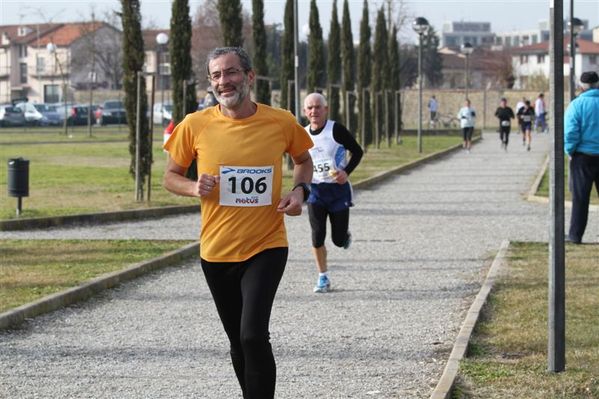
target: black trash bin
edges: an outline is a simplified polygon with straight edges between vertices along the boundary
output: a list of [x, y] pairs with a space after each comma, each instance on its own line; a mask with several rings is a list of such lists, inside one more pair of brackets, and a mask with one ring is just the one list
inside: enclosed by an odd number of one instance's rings
[[17, 216], [20, 216], [22, 208], [22, 197], [29, 197], [29, 161], [22, 158], [14, 158], [8, 160], [8, 174], [7, 182], [8, 194], [9, 196], [18, 198], [16, 212]]
[[25, 197], [29, 196], [29, 160], [21, 158], [8, 159], [8, 195], [12, 197]]

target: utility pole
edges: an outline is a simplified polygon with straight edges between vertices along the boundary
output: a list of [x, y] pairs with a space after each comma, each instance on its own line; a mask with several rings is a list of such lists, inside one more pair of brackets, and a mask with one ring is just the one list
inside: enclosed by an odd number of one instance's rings
[[564, 115], [563, 30], [563, 0], [550, 0], [550, 19], [551, 29], [550, 52], [550, 94], [552, 99], [553, 117], [551, 122], [552, 140], [550, 170], [550, 197], [549, 268], [548, 329], [548, 371], [553, 372], [560, 372], [565, 370], [565, 278], [564, 205], [564, 129], [563, 125]]

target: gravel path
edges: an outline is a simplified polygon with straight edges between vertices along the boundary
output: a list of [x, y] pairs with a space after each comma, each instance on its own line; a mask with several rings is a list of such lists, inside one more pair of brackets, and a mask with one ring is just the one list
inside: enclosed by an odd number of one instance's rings
[[[467, 307], [480, 286], [486, 265], [505, 237], [514, 240], [545, 240], [547, 236], [547, 206], [524, 202], [521, 195], [527, 191], [548, 149], [548, 137], [536, 135], [532, 153], [524, 151], [516, 134], [508, 154], [501, 151], [495, 134], [490, 134], [469, 154], [461, 152], [388, 181], [372, 190], [359, 192], [350, 225], [355, 239], [350, 251], [330, 248], [331, 272], [334, 292], [320, 296], [311, 292], [317, 274], [310, 253], [308, 218], [289, 218], [290, 258], [273, 310], [271, 334], [278, 366], [277, 398], [427, 398], [441, 373]], [[88, 302], [31, 320], [18, 330], [0, 333], [0, 398], [241, 398], [227, 354], [227, 343], [198, 264], [192, 261], [180, 267], [164, 270], [111, 290]], [[34, 232], [0, 232], [0, 238], [158, 238], [195, 239], [199, 231], [197, 214], [151, 221]], [[593, 213], [585, 240], [597, 241], [599, 216]]]

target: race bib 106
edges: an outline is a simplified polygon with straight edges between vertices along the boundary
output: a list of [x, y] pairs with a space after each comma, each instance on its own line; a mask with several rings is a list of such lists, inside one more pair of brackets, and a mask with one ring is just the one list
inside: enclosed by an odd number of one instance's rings
[[267, 206], [272, 204], [272, 183], [274, 170], [274, 166], [253, 167], [247, 166], [220, 166], [220, 206], [252, 207]]

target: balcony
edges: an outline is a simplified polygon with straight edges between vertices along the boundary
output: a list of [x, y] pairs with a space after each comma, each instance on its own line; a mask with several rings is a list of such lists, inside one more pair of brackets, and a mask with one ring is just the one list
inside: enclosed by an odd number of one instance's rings
[[[57, 80], [62, 79], [60, 72], [56, 67], [56, 70], [53, 66], [49, 66], [44, 68], [31, 68], [28, 72], [29, 76], [36, 79], [55, 79]], [[65, 75], [68, 77], [68, 73]]]

